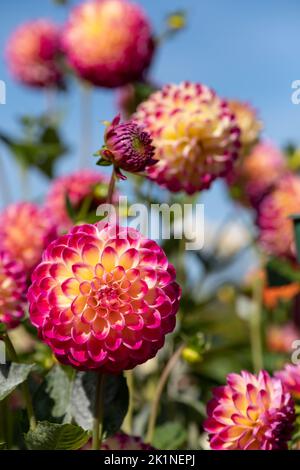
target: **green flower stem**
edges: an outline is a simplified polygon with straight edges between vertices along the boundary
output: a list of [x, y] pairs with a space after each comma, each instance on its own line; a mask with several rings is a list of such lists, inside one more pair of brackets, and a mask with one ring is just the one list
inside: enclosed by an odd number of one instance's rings
[[95, 407], [93, 428], [92, 443], [92, 450], [100, 450], [102, 442], [103, 436], [103, 426], [104, 404], [104, 399], [105, 379], [105, 375], [98, 373], [95, 400]]
[[115, 187], [116, 178], [115, 169], [113, 169], [111, 176], [111, 177], [108, 189], [107, 198], [107, 204], [112, 204], [113, 200], [114, 193]]
[[28, 180], [29, 174], [28, 167], [26, 164], [22, 163], [21, 162], [19, 170], [20, 180], [20, 190], [22, 199], [27, 200], [29, 199], [30, 195], [29, 188], [29, 184]]
[[252, 358], [253, 368], [256, 373], [263, 369], [263, 357], [261, 323], [262, 296], [263, 290], [262, 282], [260, 280], [256, 280], [254, 284], [253, 290], [254, 310], [251, 315], [250, 322], [250, 334], [251, 352]]
[[[20, 385], [21, 389], [25, 403], [29, 422], [30, 427], [33, 431], [36, 427], [36, 421], [33, 408], [30, 392], [27, 380]], [[18, 363], [20, 362], [18, 358], [17, 354], [11, 341], [7, 333], [3, 337], [8, 353], [9, 356], [13, 362]]]
[[153, 440], [156, 422], [158, 414], [158, 410], [161, 397], [163, 391], [170, 375], [176, 363], [179, 359], [186, 344], [182, 344], [174, 353], [169, 360], [159, 380], [156, 391], [156, 394], [151, 407], [149, 420], [146, 441], [151, 444]]
[[129, 391], [129, 406], [127, 414], [125, 418], [123, 427], [125, 432], [128, 434], [132, 434], [133, 426], [133, 422], [134, 400], [134, 377], [133, 370], [129, 370], [125, 372], [125, 374]]

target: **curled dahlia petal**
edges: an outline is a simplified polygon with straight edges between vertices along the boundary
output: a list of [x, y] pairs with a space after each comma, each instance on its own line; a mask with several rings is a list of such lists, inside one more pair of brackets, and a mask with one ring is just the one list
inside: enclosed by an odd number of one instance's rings
[[117, 169], [122, 169], [129, 172], [135, 173], [144, 171], [148, 167], [154, 165], [157, 161], [153, 158], [155, 150], [152, 144], [152, 140], [148, 132], [144, 131], [142, 127], [132, 121], [128, 121], [124, 123], [120, 123], [120, 116], [117, 116], [107, 128], [105, 134], [105, 146], [100, 152], [101, 156], [106, 160], [111, 161]]
[[262, 122], [258, 119], [257, 114], [250, 104], [246, 103], [236, 100], [229, 100], [228, 103], [230, 109], [235, 116], [238, 125], [241, 131], [240, 139], [242, 148], [242, 153], [246, 153], [250, 151], [253, 146], [258, 142], [261, 130], [262, 130]]
[[79, 76], [97, 86], [113, 88], [118, 87], [139, 79], [150, 64], [154, 50], [154, 42], [149, 21], [140, 7], [126, 0], [91, 0], [73, 9], [67, 23], [63, 37], [63, 45], [70, 64]]
[[295, 416], [293, 399], [290, 394], [284, 391], [281, 381], [270, 377], [267, 372], [261, 371], [257, 376], [243, 370], [240, 374], [230, 373], [227, 378], [227, 384], [213, 390], [213, 398], [208, 404], [207, 409], [208, 417], [204, 424], [204, 428], [209, 434], [210, 445], [213, 450], [282, 450], [287, 449], [287, 443], [291, 437]]
[[222, 100], [210, 89], [204, 85], [193, 83], [185, 82], [178, 85], [166, 85], [163, 89], [152, 94], [149, 99], [140, 105], [133, 117], [135, 121], [144, 126], [151, 136], [156, 150], [155, 157], [159, 162], [148, 170], [148, 176], [162, 186], [174, 192], [183, 190], [190, 194], [209, 188], [211, 184], [216, 178], [226, 175], [232, 168], [233, 163], [239, 154], [240, 143], [239, 138], [240, 131], [226, 101]]
[[286, 364], [283, 369], [274, 373], [274, 376], [282, 382], [285, 391], [291, 394], [295, 400], [300, 400], [300, 364], [295, 365], [291, 364]]
[[60, 34], [59, 30], [52, 22], [42, 19], [29, 22], [21, 26], [13, 33], [8, 42], [6, 52], [6, 56], [9, 68], [13, 76], [22, 83], [34, 87], [48, 87], [60, 85], [62, 81], [62, 71], [59, 65], [58, 57], [60, 53]]
[[16, 261], [6, 252], [0, 250], [0, 323], [4, 323], [9, 328], [17, 327], [24, 315], [24, 311], [26, 303], [26, 290], [27, 286], [26, 279], [26, 275], [22, 263]]
[[251, 205], [256, 207], [262, 199], [274, 186], [280, 177], [287, 172], [287, 166], [285, 158], [281, 151], [272, 144], [267, 142], [262, 142], [254, 147], [251, 152], [238, 161], [233, 171], [228, 176], [227, 180], [233, 196], [245, 205]]
[[98, 172], [88, 169], [84, 169], [65, 176], [59, 177], [52, 183], [47, 196], [45, 206], [51, 218], [60, 231], [67, 231], [72, 227], [73, 223], [68, 214], [66, 206], [66, 197], [68, 197], [74, 209], [79, 211], [83, 202], [87, 197], [91, 197], [90, 208], [95, 210], [101, 203], [105, 202], [106, 195], [108, 188], [108, 182], [106, 176]]
[[274, 190], [264, 197], [261, 203], [258, 207], [258, 211], [257, 224], [259, 228], [259, 240], [263, 248], [271, 255], [294, 259], [295, 257], [294, 233], [292, 220], [288, 217], [299, 212], [300, 200], [300, 177], [292, 174], [289, 174], [284, 176], [278, 181]]
[[56, 237], [57, 233], [56, 229], [53, 224], [49, 219], [48, 213], [43, 209], [36, 205], [31, 203], [17, 203], [9, 206], [0, 214], [0, 249], [8, 252], [13, 258], [23, 264], [27, 274], [30, 274], [33, 268], [40, 262], [43, 251], [50, 241]]
[[179, 305], [180, 289], [175, 280], [175, 271], [163, 251], [155, 242], [145, 238], [134, 229], [101, 223], [97, 225], [83, 225], [74, 227], [69, 233], [52, 242], [44, 252], [43, 259], [32, 275], [32, 283], [28, 295], [31, 322], [37, 327], [41, 338], [50, 346], [59, 361], [82, 370], [95, 370], [112, 373], [118, 373], [142, 363], [155, 356], [158, 350], [163, 346], [165, 335], [175, 328], [175, 316]]

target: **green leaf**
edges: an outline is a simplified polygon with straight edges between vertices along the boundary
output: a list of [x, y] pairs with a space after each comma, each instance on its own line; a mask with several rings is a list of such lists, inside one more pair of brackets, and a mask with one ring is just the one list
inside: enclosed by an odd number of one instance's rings
[[272, 258], [268, 263], [266, 267], [268, 279], [269, 286], [280, 286], [289, 284], [292, 282], [300, 282], [300, 270], [295, 268], [290, 262], [282, 259]]
[[16, 389], [16, 387], [25, 381], [35, 365], [31, 364], [22, 364], [12, 363], [9, 365], [0, 365], [0, 400], [2, 400], [8, 396], [12, 391]]
[[[105, 380], [104, 399], [104, 416], [103, 425], [105, 438], [114, 434], [119, 430], [128, 411], [129, 399], [129, 394], [126, 380], [123, 375], [107, 375]], [[83, 428], [87, 430], [92, 430], [95, 405], [95, 393], [96, 389], [97, 373], [93, 372], [80, 372], [75, 379], [72, 392], [72, 415], [77, 423]]]
[[58, 424], [45, 421], [46, 422], [38, 422], [37, 426], [35, 430], [30, 430], [25, 436], [25, 441], [26, 445], [29, 450], [76, 450], [84, 446], [90, 437], [88, 432], [84, 431], [81, 427], [71, 424]]
[[0, 442], [0, 450], [6, 450], [7, 448], [7, 444], [4, 442]]
[[187, 438], [187, 432], [181, 424], [177, 422], [168, 422], [156, 428], [154, 435], [153, 442], [154, 447], [158, 449], [168, 450], [172, 450], [180, 448], [185, 442]]

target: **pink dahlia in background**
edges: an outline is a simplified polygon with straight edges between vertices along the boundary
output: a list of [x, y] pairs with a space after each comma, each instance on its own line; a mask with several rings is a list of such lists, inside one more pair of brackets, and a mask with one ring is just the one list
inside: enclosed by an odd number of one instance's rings
[[236, 165], [233, 172], [229, 174], [227, 180], [231, 188], [239, 201], [256, 206], [262, 199], [274, 186], [280, 177], [282, 177], [287, 171], [287, 165], [283, 153], [272, 144], [267, 142], [263, 142], [256, 145], [251, 152], [243, 157]]
[[68, 213], [66, 204], [67, 196], [75, 211], [80, 211], [83, 202], [90, 197], [89, 209], [96, 211], [97, 207], [105, 201], [108, 189], [108, 182], [106, 176], [94, 170], [84, 169], [65, 176], [57, 178], [52, 184], [46, 198], [45, 206], [52, 220], [61, 232], [69, 230], [74, 225]]
[[59, 65], [60, 43], [60, 33], [58, 27], [48, 20], [42, 19], [38, 19], [24, 24], [14, 31], [7, 44], [6, 55], [9, 68], [13, 76], [22, 83], [34, 87], [51, 87], [60, 85], [62, 81], [62, 71]]
[[92, 369], [104, 372], [115, 373], [132, 368], [155, 356], [164, 343], [165, 335], [175, 328], [175, 315], [178, 309], [180, 294], [180, 289], [175, 280], [175, 271], [161, 248], [153, 241], [147, 239], [134, 229], [118, 227], [114, 225], [101, 223], [97, 225], [83, 225], [74, 227], [70, 232], [50, 244], [44, 253], [42, 261], [32, 275], [32, 285], [29, 290], [30, 316], [32, 322], [38, 329], [40, 337], [50, 346], [59, 361], [82, 370]]
[[45, 210], [34, 204], [30, 203], [18, 203], [8, 206], [0, 215], [0, 249], [8, 252], [14, 260], [21, 262], [28, 275], [36, 265], [40, 262], [43, 251], [50, 241], [56, 237], [56, 229], [53, 224], [49, 219], [49, 215]]
[[26, 302], [26, 275], [22, 264], [16, 261], [6, 252], [0, 250], [0, 323], [4, 323], [9, 328], [14, 328], [19, 324], [24, 315], [24, 311]]
[[90, 0], [72, 10], [63, 35], [63, 45], [70, 64], [80, 77], [95, 85], [112, 88], [119, 87], [142, 77], [151, 62], [154, 50], [154, 43], [150, 24], [142, 9], [137, 5], [126, 0]]
[[132, 121], [128, 121], [124, 123], [120, 123], [120, 116], [117, 116], [107, 128], [105, 134], [105, 144], [99, 153], [103, 159], [111, 162], [121, 177], [122, 177], [119, 170], [122, 169], [129, 172], [136, 173], [144, 171], [148, 167], [153, 165], [158, 161], [153, 158], [155, 152], [155, 148], [152, 144], [152, 140], [148, 132], [144, 131], [142, 127]]
[[295, 255], [293, 221], [288, 217], [299, 212], [300, 202], [300, 176], [289, 174], [282, 177], [276, 185], [275, 189], [264, 198], [258, 208], [258, 213], [257, 222], [259, 229], [259, 239], [262, 246], [269, 255], [280, 256], [294, 259]]
[[267, 372], [261, 371], [257, 376], [243, 370], [240, 374], [228, 374], [226, 386], [217, 387], [213, 391], [213, 399], [209, 402], [207, 407], [208, 417], [204, 424], [204, 428], [209, 434], [210, 445], [213, 450], [282, 450], [287, 449], [287, 443], [291, 437], [295, 417], [293, 401], [290, 394], [285, 392], [280, 380], [271, 378]]
[[274, 373], [274, 376], [281, 381], [286, 392], [291, 394], [295, 400], [300, 400], [300, 364], [296, 365], [290, 364], [286, 364], [283, 369], [279, 371]]
[[266, 335], [266, 343], [269, 350], [273, 352], [284, 353], [291, 353], [293, 350], [293, 342], [300, 338], [300, 331], [293, 323], [289, 323], [285, 325], [271, 325], [267, 328]]
[[240, 131], [226, 101], [222, 100], [210, 89], [204, 85], [186, 82], [179, 85], [166, 85], [163, 89], [152, 94], [149, 99], [139, 106], [133, 118], [150, 133], [156, 150], [155, 157], [159, 162], [148, 170], [148, 176], [162, 186], [174, 192], [183, 190], [190, 194], [208, 188], [215, 179], [228, 173], [232, 169], [233, 163], [239, 154], [240, 143], [239, 138]]
[[262, 130], [262, 122], [258, 119], [257, 114], [250, 104], [246, 103], [236, 100], [229, 100], [228, 102], [230, 109], [235, 116], [238, 125], [241, 131], [240, 139], [242, 148], [242, 152], [245, 154], [249, 152], [253, 146], [258, 142], [261, 130]]

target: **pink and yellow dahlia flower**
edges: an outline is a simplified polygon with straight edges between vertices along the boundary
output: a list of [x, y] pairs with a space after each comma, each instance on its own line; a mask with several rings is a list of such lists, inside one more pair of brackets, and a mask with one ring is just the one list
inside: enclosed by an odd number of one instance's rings
[[158, 162], [153, 157], [155, 152], [155, 148], [152, 144], [152, 140], [148, 132], [144, 131], [144, 129], [136, 123], [132, 121], [128, 121], [124, 123], [120, 123], [120, 116], [117, 116], [107, 128], [105, 134], [105, 144], [99, 153], [103, 159], [111, 162], [121, 177], [124, 178], [120, 173], [120, 169], [133, 173], [141, 172]]
[[274, 376], [281, 381], [286, 392], [291, 394], [295, 400], [300, 400], [300, 364], [295, 365], [291, 364], [286, 364], [283, 369], [274, 373]]
[[32, 322], [38, 329], [40, 337], [50, 346], [58, 360], [81, 370], [92, 369], [116, 374], [125, 369], [130, 369], [154, 356], [164, 343], [165, 335], [173, 330], [175, 325], [175, 315], [178, 309], [180, 294], [180, 289], [175, 280], [175, 271], [163, 251], [155, 242], [145, 238], [134, 229], [101, 223], [97, 225], [84, 225], [74, 227], [70, 232], [50, 244], [44, 253], [42, 261], [32, 275], [32, 285], [29, 290], [30, 316]]
[[284, 156], [281, 151], [272, 144], [267, 142], [262, 142], [254, 147], [252, 151], [241, 159], [234, 168], [233, 172], [229, 174], [227, 180], [233, 193], [239, 201], [247, 205], [257, 206], [264, 196], [273, 188], [276, 183], [287, 171], [287, 165]]
[[0, 250], [6, 251], [11, 255], [13, 259], [22, 263], [28, 275], [30, 274], [33, 268], [40, 262], [43, 251], [50, 241], [52, 241], [57, 235], [56, 229], [53, 224], [49, 219], [49, 215], [45, 210], [34, 204], [30, 203], [18, 203], [8, 206], [0, 215]]
[[64, 32], [63, 39], [64, 48], [70, 64], [80, 77], [96, 85], [110, 88], [119, 87], [142, 77], [143, 73], [150, 65], [154, 50], [154, 42], [149, 21], [140, 7], [126, 0], [91, 0], [77, 7], [72, 11]]
[[287, 443], [290, 439], [295, 417], [294, 404], [290, 394], [285, 392], [280, 380], [271, 378], [267, 372], [261, 371], [257, 376], [243, 370], [240, 374], [228, 374], [226, 386], [217, 387], [213, 391], [213, 399], [209, 402], [207, 407], [208, 417], [203, 426], [209, 434], [210, 445], [213, 450], [282, 450], [287, 449]]
[[229, 100], [228, 102], [230, 109], [235, 116], [238, 125], [241, 131], [240, 139], [243, 153], [244, 154], [248, 153], [254, 145], [258, 142], [261, 130], [262, 130], [262, 122], [258, 119], [257, 114], [250, 104], [246, 103], [236, 100]]
[[233, 163], [239, 154], [240, 143], [239, 138], [240, 131], [226, 101], [222, 100], [210, 89], [204, 85], [184, 82], [179, 85], [166, 85], [163, 89], [152, 94], [149, 99], [141, 104], [133, 116], [134, 120], [143, 126], [151, 135], [156, 150], [155, 157], [159, 162], [148, 170], [148, 176], [162, 186], [174, 192], [182, 190], [192, 194], [200, 190], [207, 189], [216, 178], [226, 175], [232, 168]]
[[8, 65], [13, 76], [22, 83], [34, 87], [51, 87], [60, 85], [62, 81], [62, 72], [58, 59], [60, 52], [60, 34], [59, 30], [52, 22], [42, 19], [29, 22], [19, 27], [12, 35], [9, 40], [7, 45], [6, 54]]
[[262, 201], [258, 208], [257, 224], [259, 228], [259, 239], [262, 246], [270, 255], [279, 256], [294, 259], [295, 253], [293, 222], [288, 216], [299, 212], [300, 202], [300, 177], [292, 174], [288, 174], [281, 178], [278, 182], [274, 190], [267, 195]]
[[7, 328], [14, 328], [19, 324], [24, 315], [24, 310], [26, 303], [26, 290], [27, 286], [26, 279], [26, 275], [22, 264], [16, 261], [6, 252], [0, 250], [0, 323], [4, 323]]
[[67, 231], [74, 225], [67, 211], [66, 202], [67, 196], [75, 211], [79, 210], [86, 198], [91, 198], [90, 204], [90, 208], [96, 211], [97, 206], [105, 202], [106, 196], [108, 189], [108, 181], [105, 175], [93, 170], [84, 169], [65, 176], [59, 177], [52, 183], [47, 196], [45, 206], [54, 224], [58, 227], [60, 232]]

